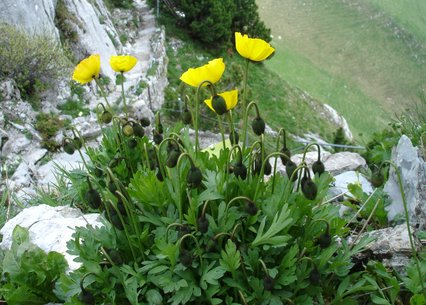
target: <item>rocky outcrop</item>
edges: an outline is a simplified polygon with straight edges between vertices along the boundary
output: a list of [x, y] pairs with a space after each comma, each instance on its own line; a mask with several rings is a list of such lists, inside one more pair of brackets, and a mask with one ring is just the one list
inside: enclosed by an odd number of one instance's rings
[[353, 141], [353, 136], [348, 124], [345, 118], [341, 115], [333, 108], [329, 105], [327, 104], [323, 104], [324, 108], [326, 111], [327, 115], [335, 125], [342, 127], [343, 130], [346, 138], [350, 141]]
[[54, 207], [43, 205], [26, 208], [20, 213], [5, 224], [0, 233], [3, 237], [0, 248], [5, 249], [10, 249], [12, 242], [12, 234], [14, 229], [17, 225], [29, 229], [30, 241], [42, 249], [47, 252], [54, 251], [63, 254], [68, 263], [70, 271], [78, 269], [81, 264], [74, 261], [75, 257], [67, 253], [67, 242], [71, 239], [76, 227], [85, 227], [88, 225], [95, 227], [102, 226], [101, 218], [99, 214], [87, 214], [83, 215], [80, 210], [66, 206]]
[[[423, 230], [426, 229], [426, 162], [420, 157], [418, 148], [414, 147], [408, 137], [404, 135], [400, 138], [397, 146], [393, 148], [391, 161], [397, 166], [400, 173], [403, 189], [405, 196], [411, 224]], [[388, 214], [388, 220], [393, 220], [398, 216], [404, 216], [404, 208], [397, 175], [393, 167], [390, 167], [389, 178], [385, 185], [384, 190], [389, 196], [391, 200], [391, 204], [386, 207]]]
[[0, 22], [4, 22], [19, 27], [21, 27], [31, 34], [39, 34], [48, 35], [59, 41], [59, 33], [54, 23], [55, 15], [55, 11], [57, 0], [2, 0], [0, 3]]

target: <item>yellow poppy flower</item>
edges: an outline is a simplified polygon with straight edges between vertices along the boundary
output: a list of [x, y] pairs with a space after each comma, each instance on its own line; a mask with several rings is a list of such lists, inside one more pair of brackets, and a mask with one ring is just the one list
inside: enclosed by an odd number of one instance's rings
[[[228, 91], [221, 93], [220, 93], [215, 97], [211, 97], [211, 98], [204, 101], [207, 106], [212, 110], [218, 114], [221, 115], [227, 112], [232, 109], [237, 105], [238, 101], [238, 90], [230, 90], [232, 91]], [[225, 104], [226, 105], [215, 105], [213, 100], [215, 99], [216, 98], [219, 103], [223, 102], [224, 100]], [[219, 96], [222, 98], [217, 98], [217, 96]], [[226, 111], [224, 107], [222, 106], [226, 106]]]
[[75, 69], [73, 74], [72, 79], [82, 84], [88, 83], [89, 82], [94, 79], [99, 75], [100, 71], [100, 55], [96, 54], [94, 54], [83, 60], [77, 65]]
[[119, 55], [117, 56], [111, 56], [110, 59], [110, 65], [112, 69], [116, 72], [122, 73], [130, 71], [136, 64], [138, 59], [134, 57], [129, 55]]
[[249, 38], [248, 35], [243, 35], [236, 31], [235, 36], [236, 48], [239, 54], [244, 57], [253, 61], [262, 61], [269, 57], [275, 50], [270, 44], [265, 41], [261, 39], [255, 38]]
[[[213, 84], [219, 81], [225, 69], [225, 65], [222, 58], [218, 58], [213, 60], [212, 60], [207, 64], [197, 68], [191, 68], [189, 69], [181, 75], [180, 79], [187, 84], [194, 87], [198, 87], [200, 83], [204, 81], [208, 81]], [[208, 84], [203, 84], [204, 87]]]

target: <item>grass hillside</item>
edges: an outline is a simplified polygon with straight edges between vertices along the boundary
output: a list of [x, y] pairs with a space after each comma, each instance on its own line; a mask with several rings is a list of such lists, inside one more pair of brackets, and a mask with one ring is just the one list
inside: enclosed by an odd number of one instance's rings
[[291, 84], [305, 90], [318, 99], [331, 105], [346, 117], [355, 135], [360, 133], [368, 135], [384, 126], [392, 116], [415, 104], [418, 100], [418, 94], [426, 88], [426, 2], [419, 0], [406, 1], [398, 0], [367, 0], [363, 1], [319, 0], [257, 0], [261, 17], [272, 30], [274, 37], [272, 42], [277, 49], [276, 54], [266, 65]]

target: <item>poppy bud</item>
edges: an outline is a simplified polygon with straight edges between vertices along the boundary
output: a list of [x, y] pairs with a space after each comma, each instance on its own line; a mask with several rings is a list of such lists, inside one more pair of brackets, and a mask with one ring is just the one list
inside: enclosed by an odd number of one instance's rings
[[75, 151], [75, 149], [76, 149], [74, 144], [68, 140], [64, 140], [63, 145], [63, 150], [68, 154], [72, 155]]
[[315, 266], [311, 272], [310, 271], [309, 279], [310, 283], [314, 285], [319, 285], [321, 280], [321, 275], [319, 271], [318, 271], [316, 267]]
[[159, 145], [163, 140], [162, 132], [157, 131], [159, 130], [154, 130], [153, 133], [153, 140], [155, 144]]
[[134, 125], [133, 123], [133, 128], [134, 134], [135, 136], [140, 138], [144, 136], [145, 133], [143, 128], [141, 124], [135, 123]]
[[140, 120], [140, 124], [144, 127], [148, 127], [150, 124], [150, 122], [149, 118], [145, 117], [142, 117]]
[[166, 166], [170, 168], [174, 168], [177, 164], [178, 159], [181, 154], [180, 150], [179, 150], [174, 149], [170, 151], [168, 157], [166, 161]]
[[[297, 166], [293, 161], [289, 160], [286, 165], [286, 172], [289, 179], [291, 178], [292, 174], [296, 171], [297, 167]], [[293, 182], [297, 180], [297, 174], [298, 173], [294, 174], [294, 175], [292, 180]]]
[[317, 187], [310, 177], [307, 177], [307, 178], [301, 186], [302, 192], [306, 198], [310, 200], [314, 200], [316, 198], [317, 194]]
[[88, 305], [95, 305], [95, 298], [93, 294], [85, 289], [81, 286], [81, 290], [82, 290], [79, 296], [79, 299], [83, 304]]
[[116, 214], [111, 214], [110, 219], [109, 217], [110, 222], [113, 226], [119, 230], [123, 230], [124, 228], [123, 224], [119, 216], [115, 213]]
[[241, 178], [243, 180], [245, 180], [247, 176], [247, 168], [242, 162], [238, 162], [234, 165], [233, 170], [233, 172], [238, 179], [238, 177]]
[[168, 141], [167, 144], [166, 148], [167, 152], [168, 153], [172, 152], [174, 150], [179, 150], [179, 146], [173, 141]]
[[76, 137], [74, 137], [73, 142], [76, 148], [77, 149], [81, 149], [82, 147], [82, 143], [83, 143], [81, 139], [82, 138]]
[[137, 143], [136, 139], [133, 138], [131, 139], [127, 142], [127, 144], [130, 149], [134, 149], [137, 145]]
[[258, 209], [254, 202], [250, 201], [248, 201], [246, 208], [247, 213], [252, 216], [256, 215], [258, 211]]
[[186, 125], [188, 125], [192, 123], [192, 116], [190, 111], [189, 111], [186, 107], [183, 111], [182, 115], [181, 115], [183, 123]]
[[283, 165], [286, 165], [290, 160], [291, 162], [290, 156], [291, 158], [291, 153], [289, 149], [287, 147], [283, 146], [280, 152], [284, 154], [286, 156], [280, 155], [280, 159], [281, 159]]
[[108, 184], [108, 188], [111, 193], [114, 194], [115, 194], [115, 193], [117, 190], [116, 184], [112, 181], [111, 180]]
[[191, 227], [185, 224], [183, 225], [178, 227], [179, 233], [179, 237], [181, 237], [187, 234], [190, 234], [192, 231]]
[[330, 246], [331, 242], [331, 237], [328, 231], [319, 236], [317, 244], [319, 244], [320, 248], [323, 249], [328, 248]]
[[192, 166], [189, 170], [187, 177], [187, 182], [190, 188], [196, 188], [200, 186], [202, 181], [202, 175], [201, 171], [198, 167], [194, 166]]
[[117, 199], [117, 208], [121, 215], [127, 215], [127, 213], [126, 208], [121, 196], [116, 192], [115, 191], [115, 195]]
[[163, 125], [159, 122], [157, 125], [157, 130], [159, 134], [163, 134], [164, 130]]
[[89, 189], [85, 195], [85, 200], [91, 208], [96, 209], [97, 209], [101, 206], [102, 202], [99, 192], [94, 189], [90, 188]]
[[102, 169], [98, 167], [95, 167], [93, 170], [94, 175], [97, 177], [102, 177], [103, 173]]
[[209, 223], [208, 219], [204, 216], [200, 216], [199, 218], [198, 216], [197, 222], [198, 230], [199, 232], [204, 234], [205, 233], [208, 231]]
[[162, 171], [159, 169], [158, 169], [156, 174], [156, 178], [160, 181], [162, 181], [160, 182], [164, 181], [164, 179]]
[[150, 170], [154, 170], [157, 166], [157, 158], [156, 154], [155, 149], [151, 148], [148, 151], [148, 156], [149, 166]]
[[212, 99], [212, 107], [218, 115], [222, 115], [228, 111], [227, 108], [226, 103], [223, 97], [219, 95], [215, 95]]
[[129, 136], [133, 135], [134, 131], [133, 127], [132, 126], [130, 123], [126, 123], [122, 128], [123, 133], [125, 136]]
[[265, 131], [265, 123], [263, 119], [259, 116], [252, 121], [252, 128], [254, 133], [259, 136], [263, 134]]
[[312, 170], [314, 174], [318, 173], [319, 177], [323, 172], [324, 174], [325, 168], [324, 163], [320, 161], [322, 160], [319, 160], [315, 161], [312, 165]]
[[384, 177], [380, 170], [378, 169], [372, 173], [372, 175], [370, 181], [373, 186], [377, 188], [378, 187], [382, 186], [384, 182]]
[[264, 277], [263, 280], [264, 289], [267, 291], [272, 291], [274, 289], [275, 281], [271, 276], [268, 275]]
[[109, 124], [112, 120], [112, 114], [108, 111], [105, 110], [101, 115], [101, 119], [102, 123], [107, 124]]
[[179, 252], [179, 261], [186, 267], [190, 267], [192, 264], [192, 254], [187, 250], [183, 248], [181, 248]]
[[238, 144], [239, 140], [239, 134], [235, 131], [231, 131], [229, 135], [229, 139], [231, 144], [234, 145]]
[[269, 159], [267, 159], [265, 163], [264, 170], [264, 175], [265, 175], [269, 176], [272, 172], [272, 167], [269, 161]]

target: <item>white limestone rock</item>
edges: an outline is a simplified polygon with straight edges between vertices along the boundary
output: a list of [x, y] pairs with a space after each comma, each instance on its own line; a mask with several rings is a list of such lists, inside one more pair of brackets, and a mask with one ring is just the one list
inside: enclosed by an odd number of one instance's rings
[[331, 118], [332, 122], [338, 126], [342, 127], [345, 136], [349, 141], [353, 141], [353, 135], [345, 118], [341, 115], [333, 108], [329, 105], [327, 104], [323, 104], [324, 108], [328, 114], [329, 117]]
[[76, 227], [84, 227], [88, 224], [94, 227], [98, 227], [103, 226], [101, 218], [99, 214], [89, 214], [83, 215], [80, 210], [66, 206], [54, 207], [46, 205], [40, 205], [26, 208], [16, 216], [7, 222], [0, 231], [3, 236], [3, 240], [0, 244], [0, 248], [5, 249], [10, 249], [12, 242], [12, 234], [14, 229], [17, 225], [29, 229], [30, 241], [42, 249], [47, 252], [54, 251], [63, 254], [67, 261], [71, 271], [80, 267], [80, 263], [72, 261], [75, 257], [67, 253], [67, 242], [71, 239]]
[[362, 188], [364, 193], [370, 194], [373, 192], [373, 188], [370, 182], [363, 176], [359, 173], [354, 171], [348, 171], [340, 174], [334, 177], [335, 178], [334, 187], [336, 191], [340, 190], [342, 194], [350, 194], [348, 187], [349, 184], [359, 184]]
[[[392, 150], [392, 162], [395, 163], [400, 173], [406, 200], [408, 206], [409, 216], [411, 224], [417, 226], [421, 229], [426, 229], [426, 163], [419, 155], [418, 148], [414, 147], [407, 136], [403, 135], [400, 139], [397, 146]], [[399, 186], [397, 175], [393, 167], [390, 167], [389, 178], [385, 185], [384, 190], [389, 196], [392, 203], [385, 207], [388, 213], [388, 218], [391, 222], [398, 216], [404, 215], [404, 208]]]
[[361, 168], [366, 168], [367, 166], [365, 159], [360, 156], [359, 154], [351, 152], [340, 152], [331, 155], [324, 160], [325, 169], [333, 175], [338, 175], [343, 172], [359, 170], [357, 169]]

